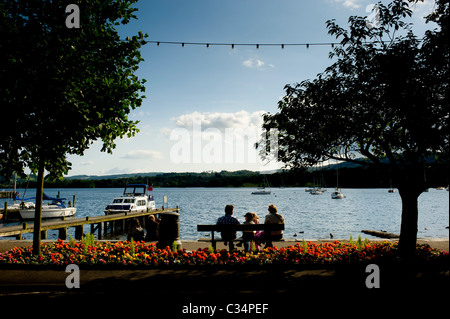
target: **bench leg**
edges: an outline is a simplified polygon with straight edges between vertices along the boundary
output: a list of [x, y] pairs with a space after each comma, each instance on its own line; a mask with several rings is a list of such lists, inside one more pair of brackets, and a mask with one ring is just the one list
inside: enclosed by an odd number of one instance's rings
[[216, 243], [214, 235], [214, 231], [212, 231], [211, 234], [211, 241], [213, 249], [216, 250]]

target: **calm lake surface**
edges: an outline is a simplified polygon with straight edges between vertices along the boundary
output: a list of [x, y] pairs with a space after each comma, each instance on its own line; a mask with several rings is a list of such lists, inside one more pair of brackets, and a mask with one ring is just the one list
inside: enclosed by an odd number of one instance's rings
[[[304, 188], [271, 188], [271, 195], [252, 195], [253, 188], [156, 188], [153, 192], [157, 207], [163, 206], [163, 196], [167, 194], [169, 207], [180, 206], [180, 231], [182, 240], [195, 240], [206, 235], [196, 231], [196, 224], [213, 224], [224, 212], [224, 206], [231, 203], [234, 207], [234, 215], [243, 223], [244, 214], [251, 211], [257, 213], [263, 221], [267, 211], [267, 206], [272, 203], [276, 205], [279, 211], [285, 218], [286, 225], [285, 238], [294, 238], [317, 239], [329, 238], [332, 232], [335, 239], [348, 239], [351, 234], [355, 240], [361, 233], [361, 237], [374, 238], [359, 232], [364, 229], [392, 232], [398, 234], [400, 230], [401, 214], [401, 200], [398, 192], [389, 194], [387, 189], [343, 189], [344, 199], [337, 200], [331, 199], [332, 188], [320, 195], [312, 195], [306, 192]], [[449, 191], [431, 189], [419, 196], [419, 216], [418, 237], [436, 237], [449, 238], [449, 230], [445, 227], [449, 225]], [[75, 194], [77, 211], [76, 218], [103, 215], [103, 209], [113, 198], [122, 194], [123, 189], [115, 188], [103, 189], [61, 189], [61, 196], [71, 200]], [[57, 196], [58, 189], [46, 189], [45, 193], [50, 196]], [[57, 231], [48, 231], [48, 239], [57, 238]], [[26, 196], [35, 196], [35, 189], [29, 189]], [[0, 223], [0, 228], [18, 223]], [[73, 236], [73, 229], [68, 229], [68, 234]], [[24, 238], [31, 239], [33, 235], [27, 234]], [[5, 200], [1, 199], [0, 204], [3, 208]], [[22, 196], [24, 190], [20, 189], [18, 193]], [[89, 227], [85, 227], [84, 232], [89, 231]]]

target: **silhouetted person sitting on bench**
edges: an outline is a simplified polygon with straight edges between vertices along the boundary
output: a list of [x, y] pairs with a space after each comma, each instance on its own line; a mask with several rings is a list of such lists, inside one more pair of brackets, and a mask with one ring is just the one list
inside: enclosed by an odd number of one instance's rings
[[[231, 205], [226, 205], [225, 210], [225, 215], [221, 217], [219, 217], [217, 221], [217, 225], [236, 225], [240, 224], [239, 220], [236, 218], [232, 216], [234, 207]], [[229, 242], [229, 251], [234, 250], [234, 244], [233, 240], [236, 239], [236, 231], [232, 231], [228, 232], [229, 231], [225, 232], [221, 232], [222, 239], [226, 242], [223, 244], [227, 245], [227, 242]]]
[[160, 219], [156, 220], [155, 216], [153, 215], [149, 215], [146, 223], [146, 227], [147, 233], [145, 239], [145, 241], [158, 241], [159, 239], [159, 223]]
[[130, 241], [132, 237], [134, 241], [140, 241], [144, 240], [145, 234], [143, 229], [140, 224], [139, 220], [136, 218], [134, 218], [131, 222], [128, 228], [128, 233], [127, 240]]
[[[265, 223], [263, 224], [283, 224], [285, 223], [284, 218], [282, 215], [277, 213], [277, 209], [275, 205], [271, 203], [268, 207], [268, 209], [269, 213], [265, 216]], [[264, 234], [263, 239], [266, 243], [266, 247], [273, 247], [272, 241], [274, 240], [278, 240], [282, 239], [283, 235], [283, 231], [281, 230], [278, 230], [274, 231], [265, 231]]]

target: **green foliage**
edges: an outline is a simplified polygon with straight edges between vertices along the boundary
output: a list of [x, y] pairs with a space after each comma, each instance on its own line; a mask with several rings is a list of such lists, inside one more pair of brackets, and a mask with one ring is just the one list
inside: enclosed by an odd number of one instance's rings
[[[314, 80], [307, 80], [285, 87], [286, 95], [278, 104], [279, 112], [275, 114], [265, 114], [263, 128], [267, 130], [275, 128], [280, 132], [278, 155], [281, 161], [292, 167], [304, 167], [329, 159], [336, 159], [368, 165], [375, 165], [390, 172], [395, 182], [415, 187], [419, 194], [426, 188], [423, 181], [423, 170], [428, 167], [427, 157], [445, 158], [448, 166], [448, 130], [449, 104], [448, 81], [448, 69], [449, 47], [441, 44], [438, 48], [424, 47], [413, 33], [411, 25], [402, 20], [412, 14], [407, 2], [396, 0], [387, 5], [379, 3], [381, 27], [377, 28], [367, 28], [364, 17], [353, 16], [349, 18], [349, 29], [344, 29], [331, 20], [327, 22], [328, 32], [341, 40], [341, 45], [335, 47], [329, 55], [337, 60]], [[432, 37], [441, 38], [440, 32], [428, 32], [424, 42], [428, 43]], [[447, 57], [446, 63], [443, 59], [433, 60], [432, 56], [439, 53]], [[355, 159], [356, 154], [361, 154], [367, 159], [363, 162]], [[448, 3], [444, 5], [442, 16], [448, 15]]]
[[250, 250], [253, 254], [257, 254], [258, 253], [258, 249], [257, 251], [255, 241], [251, 241], [250, 246]]
[[135, 256], [136, 251], [135, 246], [134, 238], [132, 237], [131, 236], [130, 243], [130, 251], [132, 256]]
[[56, 179], [69, 171], [70, 165], [66, 157], [67, 153], [81, 155], [96, 139], [103, 142], [102, 150], [111, 153], [115, 146], [115, 138], [133, 136], [138, 130], [135, 122], [128, 119], [130, 111], [140, 106], [143, 98], [144, 80], [139, 80], [135, 74], [142, 59], [139, 49], [145, 42], [143, 33], [124, 40], [120, 38], [115, 26], [128, 23], [136, 17], [132, 5], [136, 0], [121, 1], [115, 0], [106, 2], [94, 0], [84, 1], [80, 4], [81, 29], [68, 29], [65, 25], [65, 1], [12, 1], [0, 0], [0, 31], [2, 38], [0, 45], [0, 73], [2, 85], [0, 89], [0, 101], [2, 108], [13, 110], [8, 117], [11, 129], [0, 131], [0, 169], [7, 177], [14, 171], [23, 174], [26, 167], [34, 171], [43, 166]]
[[172, 246], [171, 248], [172, 252], [177, 252], [178, 250], [178, 245], [176, 241], [173, 241]]
[[70, 1], [18, 1], [0, 0], [0, 33], [2, 37], [0, 44], [0, 103], [3, 109], [11, 110], [8, 117], [8, 129], [0, 130], [0, 172], [8, 177], [14, 172], [24, 176], [26, 168], [38, 173], [38, 181], [36, 189], [36, 208], [33, 243], [35, 255], [39, 255], [41, 211], [45, 170], [49, 172], [52, 179], [59, 179], [70, 170], [71, 163], [66, 159], [69, 154], [82, 155], [96, 139], [103, 142], [102, 151], [112, 153], [117, 138], [130, 137], [138, 132], [135, 122], [128, 119], [130, 111], [140, 106], [144, 97], [140, 94], [145, 91], [144, 83], [135, 74], [142, 59], [139, 49], [145, 42], [143, 33], [121, 40], [115, 26], [125, 24], [136, 18], [132, 5], [138, 0], [113, 0], [109, 1], [87, 0], [80, 3], [80, 28], [67, 28], [65, 24], [65, 10]]
[[[356, 243], [357, 249], [360, 253], [369, 243], [369, 241], [366, 237], [363, 241], [361, 238], [361, 235], [359, 235], [357, 240]], [[351, 236], [351, 243], [349, 240], [349, 243], [354, 244], [354, 243]]]
[[[395, 0], [386, 5], [378, 3], [380, 24], [379, 28], [367, 27], [365, 17], [352, 16], [348, 19], [349, 25], [348, 29], [341, 27], [333, 20], [327, 21], [328, 33], [341, 40], [341, 45], [335, 47], [329, 55], [336, 61], [313, 80], [307, 80], [285, 87], [286, 94], [278, 104], [279, 112], [275, 114], [264, 114], [264, 130], [278, 129], [279, 133], [278, 159], [292, 167], [306, 167], [330, 159], [357, 163], [376, 167], [390, 174], [402, 197], [402, 221], [400, 237], [400, 248], [404, 256], [413, 257], [416, 245], [418, 213], [417, 198], [428, 186], [423, 174], [430, 166], [426, 159], [434, 157], [448, 168], [449, 154], [449, 107], [450, 51], [448, 30], [450, 11], [449, 1], [438, 0], [434, 11], [427, 20], [437, 22], [441, 29], [428, 30], [423, 40], [417, 38], [412, 31], [412, 25], [403, 20], [413, 14], [407, 1]], [[261, 140], [262, 158], [271, 152], [268, 141]], [[363, 162], [356, 159], [358, 153], [367, 159]]]
[[71, 246], [75, 246], [73, 245], [77, 242], [76, 241], [72, 236], [73, 235], [70, 235], [69, 240], [70, 247]]
[[89, 232], [85, 234], [85, 236], [81, 241], [81, 242], [83, 245], [83, 252], [85, 255], [88, 251], [88, 247], [91, 246], [91, 247], [95, 245], [95, 236]]
[[304, 240], [306, 239], [302, 239], [302, 242], [303, 254], [306, 254], [308, 250], [308, 246], [306, 241]]
[[359, 235], [356, 243], [358, 251], [362, 251], [361, 250], [363, 246], [363, 243], [361, 239], [361, 235]]

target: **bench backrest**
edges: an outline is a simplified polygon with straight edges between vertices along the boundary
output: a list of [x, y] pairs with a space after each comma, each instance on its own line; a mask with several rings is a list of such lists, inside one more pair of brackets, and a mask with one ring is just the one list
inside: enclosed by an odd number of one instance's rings
[[197, 231], [216, 231], [220, 232], [225, 231], [225, 232], [236, 231], [248, 231], [263, 230], [272, 231], [283, 230], [285, 229], [284, 224], [241, 224], [237, 225], [197, 225]]

